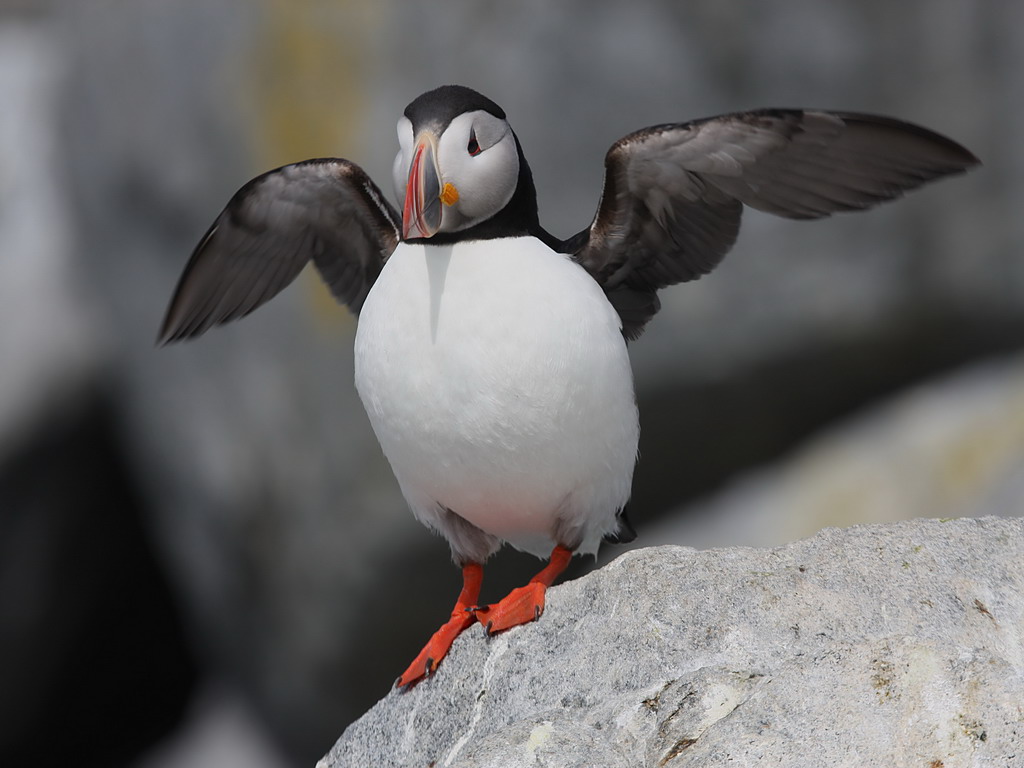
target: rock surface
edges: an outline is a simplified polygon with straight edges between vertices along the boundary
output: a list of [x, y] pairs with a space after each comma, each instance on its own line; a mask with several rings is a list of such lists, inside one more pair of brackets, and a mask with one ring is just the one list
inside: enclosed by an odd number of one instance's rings
[[406, 693], [392, 692], [347, 731], [319, 765], [324, 768], [355, 766], [720, 766], [1010, 766], [1024, 763], [1024, 520], [986, 518], [949, 521], [925, 520], [823, 531], [814, 537], [775, 549], [694, 550], [670, 546], [630, 552], [597, 572], [552, 590], [543, 620], [487, 640], [475, 631], [462, 636], [434, 678]]

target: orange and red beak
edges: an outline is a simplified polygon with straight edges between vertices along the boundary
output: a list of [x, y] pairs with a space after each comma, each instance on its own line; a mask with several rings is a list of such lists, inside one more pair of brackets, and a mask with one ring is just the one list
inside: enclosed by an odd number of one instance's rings
[[425, 130], [419, 134], [414, 150], [408, 178], [403, 210], [403, 239], [428, 238], [432, 236], [440, 229], [442, 214], [442, 187], [436, 159], [437, 149], [437, 140], [431, 132]]

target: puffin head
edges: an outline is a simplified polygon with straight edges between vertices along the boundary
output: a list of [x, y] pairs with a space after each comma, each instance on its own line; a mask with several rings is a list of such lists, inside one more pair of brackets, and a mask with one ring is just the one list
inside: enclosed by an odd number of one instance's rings
[[449, 84], [427, 92], [410, 103], [397, 125], [400, 149], [394, 162], [393, 173], [396, 192], [403, 214], [403, 240], [433, 238], [434, 242], [473, 238], [501, 237], [527, 233], [537, 227], [536, 195], [530, 172], [516, 137], [499, 106], [473, 89]]

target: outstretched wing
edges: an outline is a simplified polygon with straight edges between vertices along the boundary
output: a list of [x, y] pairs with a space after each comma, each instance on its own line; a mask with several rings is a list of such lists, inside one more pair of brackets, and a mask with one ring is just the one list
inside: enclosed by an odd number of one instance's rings
[[161, 344], [197, 336], [211, 327], [244, 316], [270, 299], [292, 282], [311, 259], [336, 298], [357, 313], [384, 263], [400, 240], [400, 217], [370, 178], [358, 166], [343, 159], [326, 158], [309, 160], [272, 170], [246, 183], [232, 198], [194, 250], [181, 277], [167, 311], [158, 339]]
[[635, 338], [658, 309], [657, 289], [710, 273], [731, 247], [738, 233], [743, 204], [781, 216], [798, 219], [820, 218], [839, 211], [861, 210], [895, 197], [932, 179], [966, 170], [979, 161], [962, 146], [925, 128], [888, 118], [861, 114], [804, 110], [768, 109], [642, 129], [617, 141], [606, 155], [603, 195], [592, 226], [565, 242], [566, 250], [601, 283], [622, 317], [626, 336]]

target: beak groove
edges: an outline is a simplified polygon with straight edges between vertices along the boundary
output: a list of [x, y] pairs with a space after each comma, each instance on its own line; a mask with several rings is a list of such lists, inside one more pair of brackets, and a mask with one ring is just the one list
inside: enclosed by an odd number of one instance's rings
[[436, 139], [431, 133], [424, 131], [419, 135], [414, 150], [407, 185], [403, 209], [403, 239], [428, 238], [434, 235], [440, 228], [442, 212], [442, 188], [436, 160]]

